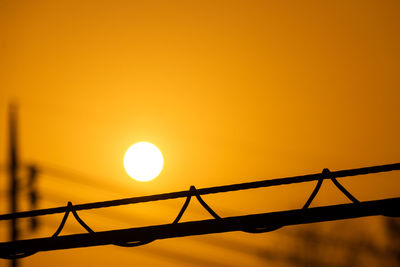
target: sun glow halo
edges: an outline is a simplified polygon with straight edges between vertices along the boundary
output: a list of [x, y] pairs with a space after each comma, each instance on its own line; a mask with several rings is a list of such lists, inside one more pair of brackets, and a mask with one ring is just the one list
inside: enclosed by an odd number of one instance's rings
[[154, 145], [150, 143], [146, 142], [140, 142], [131, 146], [126, 152], [124, 158], [124, 165], [125, 169], [129, 176], [136, 180], [141, 181], [149, 181], [153, 179], [159, 175], [163, 167], [164, 160], [161, 151]]

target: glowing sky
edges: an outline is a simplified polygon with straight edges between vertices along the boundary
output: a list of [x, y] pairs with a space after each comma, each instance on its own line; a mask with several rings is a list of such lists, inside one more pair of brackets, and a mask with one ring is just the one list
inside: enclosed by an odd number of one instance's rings
[[[19, 104], [21, 157], [25, 161], [90, 174], [98, 181], [126, 189], [120, 192], [97, 191], [68, 181], [43, 177], [40, 181], [43, 199], [42, 207], [64, 205], [68, 199], [75, 203], [187, 189], [192, 185], [202, 187], [316, 172], [328, 167], [334, 170], [398, 162], [400, 142], [400, 75], [400, 3], [396, 1], [121, 1], [0, 1], [0, 137], [0, 162], [6, 163], [7, 105], [13, 99]], [[246, 192], [206, 198], [223, 214], [230, 215], [300, 207], [312, 189], [313, 183], [296, 187]], [[149, 183], [135, 182], [127, 176], [123, 168], [123, 154], [130, 145], [143, 140], [156, 144], [163, 153], [165, 164], [161, 176]], [[74, 264], [90, 257], [97, 266], [110, 266], [114, 261], [120, 266], [129, 266], [133, 253], [105, 247], [64, 252], [44, 253], [25, 260], [32, 266], [64, 266], [66, 257]], [[398, 196], [399, 183], [395, 174], [343, 181], [362, 200]], [[144, 220], [144, 225], [171, 221], [182, 203], [178, 201], [172, 211], [154, 206], [125, 209], [126, 214], [136, 210]], [[185, 248], [218, 258], [219, 251], [198, 243], [178, 240], [148, 246]], [[315, 204], [335, 204], [346, 200], [328, 182]], [[144, 267], [160, 263], [158, 257], [145, 256], [145, 248], [138, 248], [134, 259]], [[257, 267], [264, 264], [254, 257], [230, 253], [231, 265], [245, 262]], [[91, 224], [101, 229], [112, 229], [119, 223], [88, 216]], [[265, 243], [267, 236], [240, 236], [241, 240], [259, 245]], [[1, 183], [5, 185], [6, 176], [2, 173]], [[6, 205], [2, 204], [1, 213], [6, 213]], [[58, 196], [60, 200], [51, 200], [52, 195]], [[226, 238], [239, 238], [234, 233]]]

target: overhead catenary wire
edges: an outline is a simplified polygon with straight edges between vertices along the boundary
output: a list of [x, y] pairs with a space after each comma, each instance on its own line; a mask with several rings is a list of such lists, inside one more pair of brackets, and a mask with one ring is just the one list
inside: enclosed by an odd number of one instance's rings
[[[295, 253], [276, 251], [274, 249], [246, 244], [242, 242], [229, 240], [229, 241], [213, 236], [208, 236], [204, 239], [199, 236], [196, 240], [204, 241], [207, 244], [219, 248], [232, 250], [236, 253], [250, 254], [260, 258], [263, 261], [270, 262], [278, 259], [292, 262], [293, 257], [297, 257]], [[140, 252], [136, 250], [122, 250], [128, 253], [143, 253], [148, 254], [153, 257], [156, 255], [182, 264], [182, 263], [200, 266], [237, 266], [230, 263], [227, 265], [224, 260], [219, 261], [215, 258], [210, 259], [202, 256], [200, 257], [196, 256], [195, 253], [189, 253], [187, 254], [182, 251], [172, 250], [170, 246], [163, 246], [159, 247], [149, 246], [144, 246]], [[297, 263], [302, 263], [306, 264], [310, 261], [301, 258], [297, 258]], [[73, 225], [76, 231], [79, 230], [78, 226]], [[225, 255], [223, 254], [220, 256], [225, 260]], [[55, 220], [50, 224], [54, 227]], [[211, 238], [213, 242], [209, 242]], [[49, 227], [51, 226], [47, 225], [45, 226]], [[356, 248], [355, 246], [350, 248]], [[323, 265], [322, 263], [318, 265]]]
[[[365, 251], [371, 256], [380, 258], [389, 257], [395, 257], [397, 251], [389, 248], [381, 248], [362, 239], [356, 240], [346, 240], [334, 235], [321, 234], [320, 232], [312, 230], [306, 230], [287, 231], [279, 232], [279, 234], [291, 238], [296, 239], [305, 243], [310, 242], [318, 242], [333, 246], [352, 250]], [[269, 253], [273, 253], [273, 250], [269, 250], [263, 246], [257, 246], [248, 244], [244, 244], [240, 241], [229, 239], [219, 236], [200, 236], [193, 240], [213, 246], [215, 246], [219, 248], [226, 249], [241, 253], [259, 256], [263, 255], [262, 258], [274, 260], [274, 257], [269, 257]], [[107, 213], [95, 214], [96, 216], [126, 223], [133, 220], [132, 217], [123, 217], [124, 213], [111, 213], [112, 211]], [[174, 259], [175, 251], [164, 251], [163, 248], [157, 248], [156, 251], [153, 251], [154, 247], [150, 247], [150, 250], [146, 253], [158, 253], [158, 249], [163, 257]], [[57, 224], [57, 228], [61, 224], [53, 218], [51, 225]], [[53, 194], [50, 201], [54, 202], [58, 195]], [[79, 226], [71, 225], [75, 227], [75, 232], [79, 231]], [[181, 259], [180, 252], [176, 252], [176, 253]], [[134, 221], [140, 219], [140, 217], [135, 217]], [[196, 258], [190, 261], [196, 262]], [[218, 265], [214, 263], [213, 266]]]
[[[246, 254], [257, 254], [261, 250], [265, 248], [258, 246], [249, 247], [249, 244], [244, 244], [243, 242], [231, 239], [229, 239], [219, 236], [218, 237], [214, 236], [209, 236], [205, 239], [193, 239], [192, 242], [199, 242], [202, 244], [213, 246], [224, 249], [231, 250], [235, 252], [240, 252]], [[132, 217], [128, 217], [124, 216], [124, 213], [101, 213], [99, 214], [94, 214], [94, 216], [99, 217], [115, 221], [124, 223], [128, 223], [128, 221], [132, 221]], [[52, 217], [51, 224], [53, 225], [57, 222], [57, 228], [61, 224]], [[76, 231], [81, 230], [78, 226], [72, 225]], [[139, 218], [141, 217], [136, 217], [135, 220]]]
[[312, 208], [257, 214], [199, 221], [195, 221], [172, 224], [159, 225], [91, 233], [22, 240], [11, 242], [0, 243], [0, 257], [4, 258], [23, 257], [41, 251], [46, 251], [62, 249], [107, 245], [111, 245], [120, 242], [140, 242], [143, 240], [151, 240], [217, 233], [237, 231], [241, 231], [245, 228], [265, 229], [266, 232], [270, 228], [274, 231], [276, 226], [284, 226], [338, 220], [380, 215], [389, 216], [400, 216], [400, 198], [379, 200]]
[[[143, 249], [139, 251], [135, 250], [122, 250], [129, 253], [135, 253], [135, 255], [141, 254], [147, 254], [147, 257], [151, 258], [155, 256], [164, 258], [175, 262], [181, 264], [189, 265], [202, 266], [216, 266], [223, 267], [232, 266], [232, 264], [227, 264], [222, 261], [218, 261], [214, 259], [210, 259], [203, 257], [194, 255], [191, 253], [186, 253], [182, 251], [177, 250], [170, 247], [150, 246], [152, 247], [142, 247]], [[50, 224], [43, 225], [48, 228], [53, 228], [55, 222], [51, 222]], [[74, 226], [75, 230], [79, 230], [78, 226]], [[59, 223], [57, 221], [57, 226]]]
[[[56, 208], [37, 210], [33, 210], [26, 212], [15, 212], [8, 214], [0, 215], [0, 220], [8, 220], [15, 221], [19, 218], [31, 217], [59, 213], [64, 213], [64, 217], [59, 227], [52, 237], [26, 240], [18, 240], [11, 242], [0, 243], [0, 257], [12, 259], [28, 256], [40, 251], [68, 248], [110, 244], [119, 246], [142, 245], [157, 239], [203, 234], [236, 231], [242, 231], [255, 233], [271, 231], [287, 225], [342, 219], [376, 215], [399, 216], [398, 209], [400, 198], [364, 202], [360, 202], [335, 179], [341, 177], [380, 172], [400, 169], [400, 163], [340, 171], [327, 174], [322, 173], [269, 180], [204, 188], [197, 190], [193, 185], [189, 190], [149, 196], [137, 197], [74, 205], [70, 202], [65, 206]], [[318, 184], [303, 209], [297, 210], [223, 218], [219, 217], [202, 199], [201, 195], [288, 184], [304, 182], [318, 180]], [[103, 208], [136, 203], [180, 198], [186, 196], [186, 202], [172, 224], [98, 232], [93, 231], [79, 216], [76, 211]], [[354, 203], [341, 205], [307, 209], [317, 193], [324, 179], [329, 179]], [[200, 203], [215, 219], [212, 220], [178, 223], [186, 209], [192, 196], [196, 197]], [[89, 234], [64, 236], [59, 235], [66, 222], [69, 212], [73, 215], [80, 225], [87, 230]], [[68, 242], [68, 238], [73, 238], [79, 236], [74, 242]], [[155, 229], [154, 233], [145, 232], [150, 228]], [[139, 235], [131, 232], [138, 231]]]
[[[294, 253], [279, 251], [267, 247], [251, 246], [238, 241], [232, 242], [231, 240], [228, 242], [222, 239], [209, 236], [204, 239], [198, 239], [202, 237], [200, 236], [195, 240], [209, 241], [211, 237], [214, 242], [207, 242], [207, 244], [224, 249], [230, 249], [236, 252], [247, 254], [251, 254], [259, 258], [263, 261], [269, 262], [278, 260], [282, 260], [294, 263], [307, 265], [310, 261], [301, 257]], [[191, 265], [202, 266], [236, 266], [231, 263], [227, 264], [223, 260], [219, 261], [215, 258], [209, 259], [203, 256], [199, 257], [192, 253], [183, 253], [182, 251], [170, 250], [170, 246], [155, 247], [153, 246], [149, 247], [145, 246], [139, 252], [136, 250], [122, 250], [128, 253], [134, 253], [147, 254], [153, 257], [156, 255], [182, 264], [183, 263]], [[325, 261], [323, 265], [321, 261], [314, 260], [313, 263], [320, 263], [316, 266], [328, 266]], [[357, 246], [350, 246], [344, 243], [352, 249], [357, 249]], [[302, 238], [302, 236], [292, 236], [298, 238]], [[55, 221], [50, 224], [54, 226]], [[76, 225], [76, 230], [80, 229]], [[225, 256], [223, 253], [221, 257]], [[49, 227], [51, 226], [47, 225], [45, 226]], [[341, 242], [340, 245], [344, 245]], [[385, 257], [388, 254], [384, 254]], [[326, 238], [325, 236], [321, 238]]]
[[[208, 245], [214, 246], [225, 249], [232, 250], [236, 253], [237, 252], [248, 254], [256, 255], [261, 250], [265, 248], [261, 247], [254, 247], [253, 249], [249, 249], [248, 244], [246, 245], [241, 242], [226, 238], [218, 236], [219, 237], [209, 237], [206, 239], [201, 239], [201, 243]], [[129, 222], [132, 228], [132, 222], [138, 223], [148, 222], [148, 220], [144, 220], [143, 216], [134, 216], [129, 212], [129, 216], [124, 213], [112, 210], [111, 210], [106, 213], [93, 213], [93, 215], [112, 220], [116, 222], [126, 224]], [[46, 194], [41, 196], [41, 201], [45, 200], [54, 203], [67, 202], [67, 199], [61, 198], [59, 193], [50, 192], [46, 192]], [[57, 222], [57, 226], [58, 228], [61, 222]], [[195, 241], [199, 241], [197, 238]], [[189, 198], [186, 199], [189, 200]]]
[[[47, 164], [35, 164], [40, 171], [40, 173], [56, 179], [66, 179], [70, 182], [85, 185], [91, 188], [97, 189], [106, 192], [113, 192], [117, 193], [126, 192], [131, 192], [124, 187], [118, 187], [113, 184], [108, 184], [100, 181], [105, 180], [98, 177], [96, 178], [90, 175], [83, 174], [73, 170], [67, 170], [61, 167], [54, 166]], [[263, 247], [254, 248], [249, 250], [248, 245], [244, 245], [240, 242], [234, 242], [230, 239], [224, 239], [223, 237], [213, 238], [209, 236], [206, 239], [199, 239], [209, 245], [216, 245], [225, 249], [231, 249], [237, 252], [241, 252], [247, 254], [251, 254], [258, 255], [261, 250], [266, 249]], [[318, 183], [309, 199], [303, 208], [307, 208], [311, 203], [321, 187], [323, 181], [321, 178]], [[117, 221], [121, 222], [124, 220], [119, 220], [120, 216], [124, 216], [122, 212], [117, 215], [112, 213], [114, 211], [109, 211], [106, 213], [101, 213], [100, 216], [105, 216], [105, 218], [117, 219]], [[335, 184], [342, 192], [345, 191], [345, 194], [351, 194], [339, 184]], [[134, 220], [131, 218], [126, 220], [138, 222], [137, 221], [144, 218], [136, 216]], [[323, 171], [326, 175], [330, 175], [329, 169], [324, 169]], [[58, 194], [52, 194], [52, 199], [58, 199]], [[67, 199], [66, 200], [58, 201], [58, 203], [66, 203]], [[354, 198], [352, 195], [349, 199], [354, 202]], [[188, 197], [186, 201], [191, 201]], [[183, 214], [184, 209], [180, 210]], [[356, 246], [350, 249], [356, 249]], [[45, 194], [48, 195], [49, 191]], [[378, 254], [382, 256], [382, 253]], [[194, 240], [199, 240], [198, 238]]]
[[[93, 231], [78, 215], [76, 206], [69, 202], [65, 209], [64, 217], [60, 225], [52, 237], [0, 243], [0, 257], [7, 259], [15, 259], [29, 256], [41, 251], [103, 245], [114, 245], [128, 247], [144, 245], [158, 239], [236, 231], [255, 233], [269, 232], [280, 228], [284, 226], [317, 222], [381, 215], [398, 217], [400, 213], [398, 207], [400, 203], [400, 198], [384, 199], [380, 200], [360, 202], [336, 180], [336, 177], [352, 176], [363, 174], [381, 172], [399, 169], [400, 164], [390, 164], [356, 169], [331, 172], [325, 168], [322, 173], [254, 182], [206, 188], [198, 190], [192, 185], [189, 191], [183, 191], [135, 198], [135, 203], [152, 201], [164, 199], [178, 198], [181, 193], [185, 193], [186, 200], [177, 217], [171, 224], [98, 232]], [[318, 183], [303, 209], [223, 218], [219, 216], [202, 200], [200, 190], [204, 194], [223, 192], [285, 184], [301, 182], [318, 179]], [[338, 189], [343, 193], [354, 203], [314, 208], [309, 209], [308, 207], [318, 192], [324, 179], [331, 179]], [[178, 223], [189, 203], [192, 196], [196, 197], [200, 203], [215, 219], [212, 220], [197, 221]], [[88, 234], [82, 234], [66, 236], [58, 236], [62, 229], [70, 212], [71, 212], [80, 225], [87, 230]], [[96, 208], [91, 206], [107, 203], [106, 207], [123, 205], [119, 202], [128, 200], [126, 199], [111, 201], [81, 204], [81, 211], [83, 205], [92, 205], [87, 209]], [[32, 211], [35, 216], [57, 213], [58, 212], [49, 213], [49, 209]], [[20, 212], [19, 215], [25, 215], [30, 212]], [[41, 215], [37, 212], [46, 212]], [[12, 215], [11, 219], [15, 219]]]
[[[247, 255], [257, 256], [260, 251], [266, 250], [265, 246], [258, 246], [246, 244], [242, 240], [240, 241], [229, 238], [218, 236], [207, 236], [207, 238], [198, 239], [192, 239], [192, 242], [199, 242], [204, 245], [208, 245], [216, 247], [219, 249], [223, 249], [231, 251], [236, 254], [237, 253], [241, 253]], [[126, 214], [119, 212], [114, 211], [110, 211], [106, 213], [94, 213], [93, 215], [104, 218], [109, 219], [116, 221], [125, 223], [139, 220], [144, 218], [138, 217], [126, 216]], [[52, 201], [57, 198], [57, 195], [55, 194], [51, 196]], [[176, 220], [180, 219], [181, 216], [177, 216]], [[190, 201], [188, 197], [185, 203]], [[57, 228], [60, 224], [58, 221]], [[204, 264], [199, 264], [204, 267]], [[210, 263], [205, 265], [210, 266]], [[216, 266], [213, 263], [212, 266]]]
[[[195, 194], [202, 195], [219, 193], [257, 188], [306, 182], [324, 179], [331, 179], [360, 175], [400, 170], [400, 163], [396, 163], [392, 164], [382, 165], [368, 167], [335, 171], [330, 172], [329, 176], [323, 173], [310, 174], [306, 175], [258, 181], [211, 187], [198, 189], [194, 192], [193, 190], [189, 190], [167, 193], [145, 196], [126, 198], [114, 200], [88, 203], [74, 205], [75, 211], [110, 207], [130, 204], [181, 198], [191, 196], [195, 196]], [[17, 218], [21, 218], [62, 213], [67, 212], [67, 207], [63, 206], [61, 207], [51, 208], [27, 211], [0, 215], [0, 220], [7, 220]]]

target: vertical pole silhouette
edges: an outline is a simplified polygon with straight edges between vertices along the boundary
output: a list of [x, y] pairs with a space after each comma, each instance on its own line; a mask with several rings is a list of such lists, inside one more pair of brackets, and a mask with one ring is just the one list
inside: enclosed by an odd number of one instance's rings
[[[18, 188], [18, 170], [19, 166], [18, 162], [17, 145], [17, 130], [16, 107], [13, 103], [9, 107], [9, 177], [9, 181], [10, 189], [9, 194], [10, 212], [14, 213], [18, 211], [18, 204], [17, 200]], [[17, 219], [11, 219], [10, 224], [10, 238], [12, 242], [18, 239], [18, 228]], [[16, 259], [12, 259], [10, 263], [10, 267], [17, 267], [18, 263]]]

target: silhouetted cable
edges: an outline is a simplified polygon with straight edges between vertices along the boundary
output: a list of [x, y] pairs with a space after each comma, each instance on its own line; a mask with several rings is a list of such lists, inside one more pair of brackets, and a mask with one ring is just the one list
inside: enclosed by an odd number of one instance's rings
[[348, 191], [334, 178], [332, 177], [331, 179], [338, 189], [343, 192], [346, 197], [350, 200], [355, 203], [359, 203], [361, 201], [359, 201]]
[[[234, 251], [235, 253], [237, 252], [254, 255], [254, 254], [258, 255], [258, 253], [263, 247], [252, 246], [253, 248], [249, 247], [249, 244], [245, 244], [242, 242], [233, 240], [232, 238], [228, 238], [219, 236], [209, 236], [205, 239], [201, 239], [197, 238], [191, 241], [203, 243], [207, 245], [216, 246], [216, 247]], [[103, 221], [104, 218], [112, 220], [121, 223], [125, 223], [134, 221], [136, 222], [141, 220], [143, 222], [144, 217], [134, 216], [126, 216], [127, 214], [123, 212], [119, 212], [110, 210], [106, 213], [93, 213], [94, 216], [101, 217], [99, 220]], [[52, 193], [52, 198], [42, 198], [52, 202], [55, 201], [60, 202], [60, 195]], [[184, 206], [188, 206], [189, 204], [187, 200], [190, 198], [186, 198]], [[53, 218], [49, 218], [53, 223], [55, 222]], [[46, 196], [50, 194], [47, 192]], [[63, 203], [67, 201], [62, 200]], [[181, 211], [184, 210], [182, 206]]]
[[[188, 255], [183, 251], [174, 249], [170, 246], [159, 247], [151, 246], [144, 250], [140, 250], [140, 253], [144, 252], [147, 253], [152, 254], [152, 256], [160, 256], [179, 262], [186, 262], [194, 264], [198, 266], [232, 266], [230, 263], [229, 265], [203, 257], [197, 257], [190, 251]], [[249, 245], [242, 242], [236, 241], [222, 237], [208, 236], [207, 239], [194, 239], [193, 241], [225, 249], [232, 250], [236, 253], [237, 252], [255, 255], [263, 248], [257, 246], [249, 247]], [[105, 218], [125, 223], [129, 221], [140, 219], [140, 217], [125, 217], [125, 219], [120, 219], [126, 214], [117, 212], [110, 211], [109, 213], [92, 214], [98, 217], [101, 217], [101, 222]], [[49, 218], [52, 226], [60, 227], [60, 223], [54, 218]], [[76, 233], [81, 228], [73, 224], [68, 226], [73, 228]], [[55, 201], [59, 196], [55, 194], [49, 201]], [[133, 250], [123, 250], [121, 251], [133, 252]], [[49, 227], [49, 225], [46, 225], [46, 221], [44, 221], [43, 225]], [[130, 246], [121, 246], [125, 248]], [[115, 243], [113, 244], [119, 246], [119, 245]]]
[[[214, 212], [205, 202], [197, 192], [197, 189], [193, 186], [188, 190], [194, 194], [202, 206], [216, 219], [220, 219], [221, 217]], [[123, 247], [132, 247], [144, 245], [154, 241], [156, 239], [150, 239], [146, 240], [143, 240], [131, 242], [123, 242], [113, 243], [113, 245], [115, 245]], [[82, 219], [78, 216], [77, 212], [72, 208], [72, 205], [70, 201], [68, 204], [70, 209], [73, 213], [77, 221], [90, 233], [95, 233], [89, 226], [84, 223]], [[172, 223], [173, 224], [175, 224], [179, 222], [190, 202], [190, 200], [192, 196], [190, 194], [185, 201], [185, 202], [181, 210], [178, 215]]]
[[[88, 231], [92, 239], [90, 245], [79, 245], [76, 247], [111, 244], [119, 246], [130, 247], [143, 245], [158, 239], [168, 238], [182, 236], [233, 231], [243, 231], [253, 233], [258, 233], [276, 230], [284, 226], [288, 225], [340, 219], [376, 215], [399, 216], [399, 210], [395, 208], [400, 200], [400, 198], [364, 202], [360, 202], [345, 189], [334, 177], [342, 177], [339, 173], [346, 173], [351, 176], [361, 172], [370, 171], [367, 173], [386, 171], [400, 164], [387, 165], [340, 171], [333, 173], [326, 169], [320, 174], [309, 175], [256, 182], [207, 188], [198, 190], [192, 185], [188, 191], [184, 191], [143, 197], [102, 202], [83, 204], [75, 206], [70, 202], [64, 207], [65, 213], [60, 225], [53, 235], [44, 244], [52, 243], [58, 236], [65, 224], [70, 212], [72, 212], [77, 222]], [[77, 213], [78, 207], [91, 205], [87, 209], [96, 208], [92, 206], [107, 203], [107, 207], [114, 206], [123, 204], [114, 204], [123, 201], [135, 199], [135, 203], [165, 199], [177, 198], [180, 193], [185, 193], [186, 199], [184, 204], [175, 220], [168, 226], [189, 225], [185, 223], [178, 224], [189, 204], [192, 196], [196, 196], [201, 205], [214, 217], [213, 222], [218, 225], [222, 222], [228, 223], [228, 228], [222, 230], [218, 228], [213, 230], [214, 225], [202, 225], [203, 229], [196, 230], [182, 235], [177, 235], [177, 230], [172, 228], [169, 233], [161, 233], [161, 236], [152, 236], [155, 232], [150, 232], [140, 238], [140, 233], [129, 237], [135, 240], [122, 240], [117, 238], [113, 241], [107, 240], [106, 244], [101, 236], [106, 233], [118, 233], [118, 231], [124, 231], [128, 234], [133, 230], [167, 226], [163, 225], [102, 232], [95, 232], [81, 219]], [[263, 183], [268, 182], [272, 185], [278, 185], [270, 182], [280, 181], [279, 184], [286, 184], [289, 179], [293, 183], [301, 181], [310, 177], [317, 177], [318, 183], [303, 208], [298, 210], [224, 218], [217, 215], [205, 202], [200, 195], [201, 190], [204, 194], [217, 193], [212, 190], [218, 189], [222, 192], [262, 187], [259, 183]], [[324, 210], [318, 208], [308, 209], [309, 206], [319, 190], [324, 179], [331, 179], [334, 183], [348, 198], [354, 202], [353, 207], [341, 205], [322, 207]], [[47, 250], [36, 246], [31, 246], [22, 251], [0, 252], [0, 256], [7, 259], [16, 259], [32, 255], [38, 251], [43, 250]], [[283, 218], [269, 218], [270, 222], [263, 217], [273, 214], [283, 214], [295, 212], [290, 220]], [[50, 214], [48, 209], [24, 212], [18, 214], [37, 213], [27, 217], [38, 216], [37, 212], [41, 212], [48, 211], [44, 214]], [[242, 225], [239, 229], [236, 222], [233, 229], [229, 225], [231, 219], [240, 221]], [[11, 246], [23, 242], [36, 241], [34, 240], [22, 240], [5, 243]], [[307, 221], [307, 214], [310, 210], [314, 211], [318, 210], [319, 214], [312, 214], [311, 221]], [[260, 217], [261, 222], [247, 221], [246, 218]], [[300, 222], [296, 220], [296, 211], [307, 212], [299, 217]], [[324, 214], [324, 211], [332, 209], [333, 214]], [[355, 214], [346, 213], [346, 209], [352, 209]], [[188, 222], [194, 224], [208, 222], [206, 221], [198, 221], [196, 222]], [[340, 214], [337, 208], [342, 209], [345, 207]], [[299, 181], [293, 181], [294, 177]], [[7, 215], [19, 215], [15, 213]], [[381, 209], [376, 209], [377, 205]], [[366, 212], [360, 214], [360, 211]]]
[[215, 212], [211, 208], [201, 197], [198, 193], [198, 190], [193, 186], [191, 186], [189, 190], [191, 193], [192, 194], [188, 195], [179, 213], [173, 222], [174, 223], [178, 223], [183, 215], [190, 202], [192, 195], [195, 195], [200, 204], [206, 209], [208, 213], [214, 217], [216, 219], [220, 219], [221, 217]]
[[[157, 256], [182, 264], [186, 263], [198, 266], [211, 266], [232, 267], [231, 263], [229, 265], [219, 261], [217, 261], [203, 257], [198, 257], [194, 255], [190, 252], [185, 254], [184, 251], [172, 249], [166, 246], [162, 247], [151, 246], [138, 251], [136, 250], [121, 250], [131, 254], [132, 255], [136, 255], [149, 254], [153, 258]], [[42, 224], [46, 227], [53, 228], [49, 224], [44, 223]], [[78, 226], [72, 225], [72, 226], [78, 232]], [[54, 223], [50, 223], [54, 226]]]
[[[201, 195], [211, 194], [234, 191], [282, 185], [305, 182], [323, 179], [341, 178], [342, 177], [359, 175], [400, 170], [400, 163], [392, 164], [345, 170], [336, 171], [330, 173], [329, 177], [320, 173], [284, 178], [243, 183], [205, 188], [196, 190], [196, 194]], [[127, 198], [115, 200], [74, 205], [75, 211], [117, 206], [138, 203], [163, 200], [180, 198], [189, 196], [193, 196], [194, 192], [188, 191], [182, 191], [138, 197]], [[4, 220], [53, 214], [58, 213], [62, 213], [66, 211], [66, 206], [60, 207], [36, 210], [6, 214], [0, 215], [0, 220]]]
[[[281, 234], [285, 232], [288, 237], [292, 237], [304, 242], [310, 241], [311, 242], [317, 242], [347, 249], [353, 251], [364, 251], [377, 258], [392, 257], [396, 254], [396, 250], [388, 248], [380, 248], [375, 246], [371, 243], [366, 243], [362, 240], [346, 240], [338, 238], [338, 236], [322, 235], [318, 232], [301, 230], [303, 231], [298, 231], [280, 232]], [[199, 241], [208, 245], [214, 246], [225, 249], [232, 250], [236, 252], [253, 255], [258, 255], [266, 249], [266, 248], [242, 243], [242, 242], [229, 239], [219, 236], [208, 236], [205, 238], [201, 238], [197, 237], [194, 241]], [[126, 217], [125, 220], [121, 219], [124, 213], [116, 213], [112, 211], [106, 212], [108, 213], [94, 214], [95, 215], [125, 223], [131, 221], [141, 219], [140, 217]], [[55, 193], [51, 199], [56, 199], [60, 196]], [[188, 207], [189, 203], [186, 201], [190, 198], [186, 198], [184, 206]], [[280, 255], [282, 253], [274, 251]], [[272, 253], [272, 251], [266, 250], [267, 251]], [[62, 202], [67, 202], [63, 200]], [[183, 206], [181, 210], [182, 212]]]
[[[59, 235], [64, 227], [65, 224], [69, 215], [69, 210], [66, 212], [65, 212], [62, 220], [60, 224], [57, 229], [52, 236], [55, 237]], [[69, 201], [68, 204], [70, 203]]]
[[400, 198], [387, 199], [321, 207], [257, 214], [216, 219], [169, 224], [100, 232], [85, 234], [78, 234], [63, 236], [22, 240], [11, 242], [0, 243], [0, 257], [4, 258], [29, 252], [34, 248], [37, 251], [44, 251], [73, 248], [106, 245], [122, 242], [135, 242], [145, 240], [165, 239], [170, 238], [217, 233], [237, 231], [241, 231], [245, 227], [257, 229], [267, 227], [272, 223], [284, 226], [338, 220], [380, 215], [391, 216], [400, 216]]
[[191, 196], [187, 196], [183, 205], [177, 216], [173, 222], [174, 223], [178, 223], [186, 210], [190, 202], [191, 198]]
[[319, 189], [320, 189], [324, 179], [320, 178], [318, 181], [318, 182], [310, 196], [307, 201], [303, 207], [303, 209], [304, 209], [308, 208], [315, 197], [319, 191]]
[[317, 184], [309, 198], [303, 207], [303, 209], [304, 209], [308, 208], [315, 197], [319, 191], [322, 185], [324, 179], [330, 179], [339, 190], [350, 200], [355, 203], [356, 203], [360, 202], [348, 191], [332, 176], [332, 174], [328, 168], [324, 168], [322, 172], [322, 177], [319, 179]]
[[[70, 213], [71, 212], [77, 221], [87, 232], [91, 234], [95, 234], [95, 232], [82, 220], [74, 209], [72, 203], [68, 202], [66, 209], [67, 209], [59, 226], [56, 231], [55, 231], [51, 237], [52, 238], [56, 238], [61, 232], [64, 227]], [[37, 249], [32, 247], [33, 248], [31, 248], [25, 252], [12, 255], [7, 255], [3, 258], [8, 259], [17, 259], [22, 258], [36, 254], [38, 251]]]

